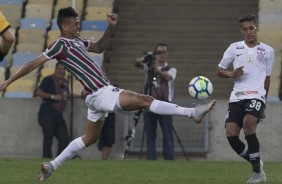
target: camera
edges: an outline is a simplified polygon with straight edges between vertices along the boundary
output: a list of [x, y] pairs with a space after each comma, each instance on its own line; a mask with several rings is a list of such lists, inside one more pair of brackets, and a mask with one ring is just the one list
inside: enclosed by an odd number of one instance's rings
[[149, 51], [145, 51], [144, 54], [145, 54], [144, 58], [143, 63], [147, 64], [148, 67], [152, 66], [154, 63], [156, 52]]

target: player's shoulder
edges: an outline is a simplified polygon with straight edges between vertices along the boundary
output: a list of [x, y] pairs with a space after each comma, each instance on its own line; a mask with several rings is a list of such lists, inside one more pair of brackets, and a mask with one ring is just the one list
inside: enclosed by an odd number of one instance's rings
[[230, 47], [233, 47], [235, 49], [244, 49], [245, 47], [244, 41], [239, 41], [231, 43]]
[[258, 50], [267, 51], [274, 51], [274, 50], [271, 46], [261, 42], [260, 43], [257, 48]]

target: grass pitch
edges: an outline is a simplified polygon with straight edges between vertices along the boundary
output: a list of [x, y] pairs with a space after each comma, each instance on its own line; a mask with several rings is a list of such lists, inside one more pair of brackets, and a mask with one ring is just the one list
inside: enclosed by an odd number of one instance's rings
[[[48, 180], [43, 183], [48, 184], [93, 184], [162, 184], [237, 184], [246, 183], [251, 171], [251, 166], [246, 162], [221, 162], [199, 161], [188, 161], [184, 160], [170, 161], [163, 161], [127, 160], [110, 160], [106, 161], [98, 160], [69, 160], [51, 176]], [[4, 158], [0, 158], [0, 184], [33, 184], [42, 183], [36, 180], [39, 170], [39, 164], [45, 160], [39, 159], [26, 159]], [[277, 184], [282, 183], [282, 163], [270, 162], [265, 162], [265, 170], [267, 177], [267, 183]]]

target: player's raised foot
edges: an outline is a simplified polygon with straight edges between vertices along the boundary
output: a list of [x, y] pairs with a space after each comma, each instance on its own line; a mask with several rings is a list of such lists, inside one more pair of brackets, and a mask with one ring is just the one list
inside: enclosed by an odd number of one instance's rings
[[200, 123], [204, 117], [213, 107], [214, 105], [215, 107], [216, 101], [217, 100], [213, 100], [209, 102], [209, 103], [195, 107], [195, 114], [193, 118], [194, 122], [196, 123]]
[[251, 176], [248, 180], [247, 183], [259, 183], [267, 181], [266, 180], [266, 176], [263, 172], [257, 173], [253, 172]]
[[39, 182], [40, 181], [44, 181], [49, 177], [51, 176], [54, 171], [52, 164], [49, 162], [43, 162], [45, 163], [41, 163], [40, 166], [41, 168], [40, 173], [38, 177]]

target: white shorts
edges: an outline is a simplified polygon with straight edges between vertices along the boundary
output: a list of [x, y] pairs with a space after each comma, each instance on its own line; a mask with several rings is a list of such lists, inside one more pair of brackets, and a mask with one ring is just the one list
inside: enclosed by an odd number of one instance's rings
[[87, 118], [92, 122], [96, 122], [97, 120], [105, 118], [107, 116], [108, 112], [113, 112], [117, 103], [119, 103], [119, 96], [123, 89], [120, 89], [111, 85], [104, 87], [95, 92], [94, 92], [86, 97], [85, 102], [88, 108]]

